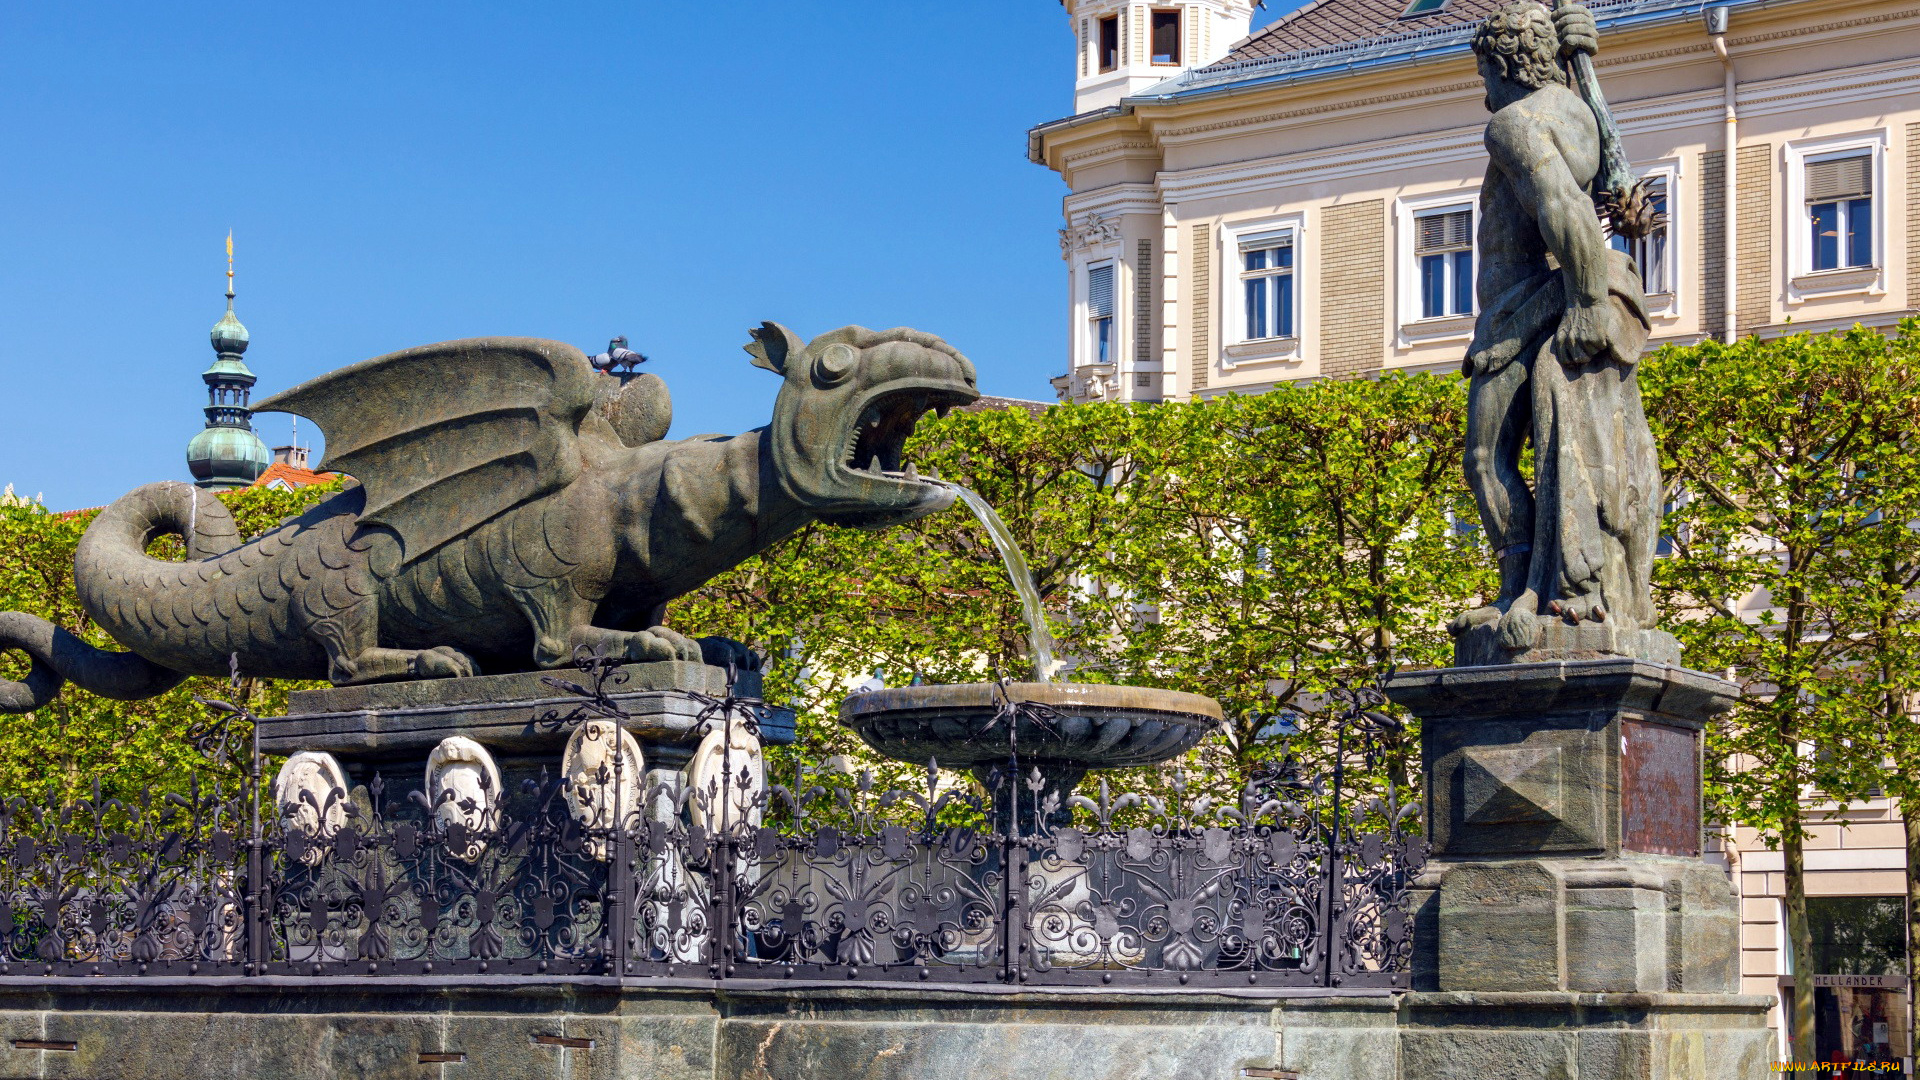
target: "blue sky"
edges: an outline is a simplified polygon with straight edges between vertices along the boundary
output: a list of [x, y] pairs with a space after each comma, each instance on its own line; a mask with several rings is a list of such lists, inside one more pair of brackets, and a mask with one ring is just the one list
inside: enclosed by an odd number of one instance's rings
[[[552, 337], [598, 351], [614, 333], [627, 333], [675, 393], [675, 436], [744, 430], [766, 421], [778, 380], [748, 365], [745, 328], [773, 318], [808, 336], [848, 323], [913, 326], [945, 336], [978, 364], [987, 393], [1044, 399], [1064, 363], [1058, 177], [1024, 159], [1024, 129], [1071, 111], [1071, 36], [1053, 0], [935, 3], [870, 0], [790, 4], [669, 4], [646, 3], [14, 4], [0, 40], [0, 252], [0, 480], [57, 508], [98, 505], [145, 481], [185, 478], [184, 445], [201, 425], [208, 329], [221, 313], [225, 233], [236, 234], [239, 315], [253, 334], [248, 358], [264, 395], [349, 362], [435, 340], [495, 334]], [[286, 441], [289, 419], [268, 414], [255, 425], [269, 444]]]

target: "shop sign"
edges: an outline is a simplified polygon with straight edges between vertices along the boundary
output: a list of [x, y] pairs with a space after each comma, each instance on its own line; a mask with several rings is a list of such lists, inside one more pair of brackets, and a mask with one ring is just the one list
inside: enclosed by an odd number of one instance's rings
[[1906, 989], [1909, 980], [1903, 976], [1879, 975], [1828, 975], [1816, 974], [1813, 978], [1813, 986], [1818, 987], [1871, 988], [1886, 989]]

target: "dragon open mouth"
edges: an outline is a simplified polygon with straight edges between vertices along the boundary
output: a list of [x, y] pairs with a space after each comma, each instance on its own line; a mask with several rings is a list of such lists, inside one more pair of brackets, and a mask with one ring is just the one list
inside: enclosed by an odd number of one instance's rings
[[920, 417], [931, 409], [943, 416], [953, 407], [972, 399], [964, 395], [927, 389], [923, 387], [878, 393], [868, 401], [846, 436], [843, 460], [848, 469], [867, 476], [918, 483], [921, 479], [912, 465], [903, 466], [904, 448]]

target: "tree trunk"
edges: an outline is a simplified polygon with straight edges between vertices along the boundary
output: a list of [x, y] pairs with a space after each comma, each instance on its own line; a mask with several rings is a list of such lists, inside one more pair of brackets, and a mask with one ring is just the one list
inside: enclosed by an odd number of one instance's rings
[[1815, 1061], [1815, 1038], [1814, 977], [1811, 936], [1807, 913], [1802, 839], [1794, 833], [1798, 822], [1790, 822], [1782, 842], [1784, 858], [1787, 927], [1792, 957], [1792, 1061], [1808, 1063]]
[[[1920, 942], [1920, 898], [1920, 799], [1910, 800], [1903, 797], [1899, 803], [1905, 831], [1908, 935], [1907, 964], [1910, 988], [1920, 987], [1920, 967], [1916, 966], [1915, 945]], [[1913, 1056], [1912, 1041], [1920, 1023], [1920, 994], [1910, 989], [1908, 997], [1910, 1013], [1908, 1055]]]

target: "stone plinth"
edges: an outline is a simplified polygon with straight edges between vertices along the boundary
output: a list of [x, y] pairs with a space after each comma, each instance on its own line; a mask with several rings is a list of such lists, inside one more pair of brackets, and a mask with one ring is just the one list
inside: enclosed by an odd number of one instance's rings
[[[1251, 1068], [1273, 1068], [1286, 1052], [1293, 1006], [1306, 1006], [1299, 1050], [1312, 1080], [1395, 1080], [1392, 997], [1324, 999], [1272, 991], [1246, 994], [1127, 991], [1021, 992], [998, 986], [949, 991], [914, 985], [867, 986], [692, 981], [479, 979], [233, 979], [221, 987], [155, 980], [0, 981], [0, 1077], [76, 1076], [94, 1080], [333, 1080], [344, 1077], [435, 1077], [503, 1080], [566, 1077], [600, 1080], [807, 1080], [842, 1077], [869, 1080], [1142, 1080], [1239, 1079]], [[14, 1047], [21, 1040], [72, 1045], [71, 1051]]]
[[[544, 683], [547, 676], [579, 684], [587, 678], [574, 668], [458, 679], [422, 680], [301, 691], [290, 695], [288, 715], [261, 719], [260, 740], [263, 751], [278, 755], [302, 750], [327, 751], [352, 764], [422, 761], [433, 746], [450, 735], [465, 735], [504, 757], [549, 757], [557, 761], [572, 726], [540, 721], [548, 713], [564, 716], [583, 699]], [[618, 671], [626, 681], [606, 684], [610, 697], [632, 716], [624, 725], [662, 760], [684, 761], [700, 738], [696, 722], [703, 706], [689, 692], [717, 698], [727, 694], [726, 669], [697, 663], [672, 661], [623, 665]], [[762, 722], [763, 743], [790, 744], [794, 736], [791, 712]], [[734, 693], [743, 697], [759, 697], [762, 682], [759, 673], [737, 673]]]
[[1624, 853], [1695, 856], [1701, 852], [1701, 730], [1708, 719], [1730, 707], [1737, 693], [1731, 683], [1698, 672], [1625, 658], [1412, 671], [1395, 676], [1386, 693], [1422, 719], [1422, 752], [1428, 779], [1426, 823], [1435, 856], [1482, 858], [1516, 855], [1620, 856]]
[[329, 1080], [340, 1077], [433, 1077], [508, 1080], [578, 1076], [598, 1080], [947, 1080], [1235, 1080], [1248, 1076], [1298, 1077], [1302, 1080], [1589, 1080], [1619, 1077], [1671, 1080], [1759, 1076], [1766, 1071], [1765, 999], [1727, 995], [1594, 995], [1103, 989], [1032, 991], [996, 986], [956, 988], [749, 981], [479, 978], [0, 979], [0, 1077], [76, 1076], [97, 1080]]
[[1392, 679], [1386, 693], [1421, 718], [1428, 830], [1434, 856], [1413, 890], [1416, 933], [1413, 985], [1401, 1041], [1408, 1075], [1439, 1078], [1491, 1075], [1628, 1078], [1765, 1075], [1771, 1044], [1764, 1020], [1768, 999], [1738, 997], [1738, 915], [1727, 873], [1702, 859], [1701, 728], [1736, 699], [1733, 685], [1701, 673], [1626, 656], [1407, 672]]

